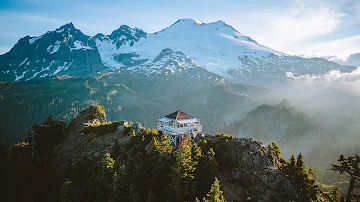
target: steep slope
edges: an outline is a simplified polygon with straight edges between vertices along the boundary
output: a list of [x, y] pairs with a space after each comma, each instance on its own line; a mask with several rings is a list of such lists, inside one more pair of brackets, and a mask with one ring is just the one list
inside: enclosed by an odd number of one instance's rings
[[[342, 66], [326, 60], [317, 58], [307, 59], [278, 52], [262, 45], [249, 37], [242, 34], [229, 25], [221, 21], [205, 23], [192, 19], [180, 19], [172, 25], [156, 33], [147, 33], [138, 28], [131, 28], [125, 25], [114, 31], [110, 35], [98, 34], [92, 37], [86, 36], [69, 24], [39, 37], [26, 37], [20, 40], [9, 53], [0, 56], [0, 79], [8, 81], [34, 79], [59, 74], [84, 75], [104, 69], [103, 65], [111, 69], [139, 71], [149, 74], [156, 74], [167, 68], [172, 68], [172, 64], [176, 63], [187, 68], [199, 66], [219, 76], [238, 82], [262, 86], [268, 86], [286, 80], [290, 72], [295, 76], [307, 74], [321, 74], [336, 69], [343, 71], [352, 71], [354, 67]], [[167, 61], [159, 65], [157, 58], [167, 56]], [[174, 57], [173, 53], [180, 54], [187, 62]], [[44, 64], [37, 64], [44, 59]], [[28, 70], [28, 66], [33, 67]]]
[[80, 75], [88, 75], [104, 69], [100, 56], [95, 46], [91, 46], [88, 42], [89, 36], [84, 35], [80, 30], [76, 29], [72, 23], [68, 23], [53, 31], [49, 31], [43, 35], [36, 37], [27, 36], [19, 40], [17, 44], [7, 53], [0, 56], [0, 76], [1, 80], [15, 81], [37, 79], [61, 74]]

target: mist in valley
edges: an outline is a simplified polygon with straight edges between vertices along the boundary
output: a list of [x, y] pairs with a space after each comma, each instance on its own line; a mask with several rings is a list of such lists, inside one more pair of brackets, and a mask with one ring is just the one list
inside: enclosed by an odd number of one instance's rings
[[[328, 183], [339, 181], [339, 176], [335, 175], [335, 179], [332, 179], [333, 172], [327, 170], [331, 163], [335, 163], [337, 158], [342, 154], [347, 155], [353, 155], [360, 152], [360, 72], [360, 68], [350, 72], [344, 73], [334, 70], [322, 75], [309, 75], [297, 76], [290, 72], [287, 73], [288, 80], [285, 85], [280, 85], [264, 94], [262, 98], [265, 104], [278, 106], [285, 99], [290, 108], [295, 109], [299, 114], [304, 113], [304, 122], [308, 121], [316, 126], [316, 129], [309, 132], [300, 133], [295, 135], [302, 136], [288, 141], [281, 141], [279, 144], [285, 158], [289, 158], [292, 153], [300, 152], [304, 153], [308, 165], [314, 167], [318, 172], [317, 178]], [[274, 136], [271, 138], [258, 138], [266, 144], [271, 143], [272, 139], [278, 141], [282, 138]], [[242, 136], [250, 136], [249, 134], [243, 133]], [[268, 130], [267, 134], [272, 134]]]

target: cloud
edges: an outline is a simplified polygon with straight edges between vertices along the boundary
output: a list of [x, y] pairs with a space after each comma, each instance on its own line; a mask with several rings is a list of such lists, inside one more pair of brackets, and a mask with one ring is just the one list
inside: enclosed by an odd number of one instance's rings
[[339, 84], [343, 84], [340, 86], [346, 85], [348, 85], [347, 86], [346, 90], [350, 90], [360, 95], [360, 67], [351, 72], [347, 72], [343, 73], [338, 70], [333, 70], [325, 74], [321, 75], [308, 75], [294, 76], [294, 74], [290, 72], [287, 72], [287, 77], [292, 78], [296, 80], [301, 80], [307, 82], [310, 84], [313, 82], [320, 82], [324, 84], [329, 83], [333, 85], [339, 86]]
[[358, 126], [360, 124], [358, 116], [360, 113], [360, 109], [359, 105], [360, 101], [360, 68], [348, 73], [342, 73], [338, 71], [331, 71], [325, 74], [319, 75], [308, 75], [296, 76], [289, 71], [287, 74], [289, 81], [278, 89], [272, 91], [265, 97], [273, 103], [278, 102], [283, 99], [288, 99], [294, 105], [305, 111], [312, 117], [330, 126], [335, 126], [342, 122], [357, 122], [354, 126]]
[[255, 39], [271, 47], [280, 51], [286, 51], [296, 49], [296, 44], [300, 44], [306, 41], [308, 41], [317, 37], [324, 36], [334, 32], [340, 27], [342, 19], [345, 15], [337, 6], [331, 6], [327, 3], [317, 4], [314, 5], [303, 1], [298, 1], [289, 7], [282, 10], [277, 9], [263, 12], [259, 12], [252, 18], [260, 19], [264, 23], [255, 25], [263, 27], [255, 33]]
[[311, 43], [299, 45], [298, 46], [296, 51], [289, 51], [290, 54], [297, 55], [308, 58], [317, 57], [324, 58], [328, 60], [342, 64], [360, 66], [360, 60], [355, 60], [354, 56], [350, 56], [355, 53], [360, 53], [360, 35], [354, 35], [356, 36], [347, 37], [335, 40], [325, 42], [315, 43]]

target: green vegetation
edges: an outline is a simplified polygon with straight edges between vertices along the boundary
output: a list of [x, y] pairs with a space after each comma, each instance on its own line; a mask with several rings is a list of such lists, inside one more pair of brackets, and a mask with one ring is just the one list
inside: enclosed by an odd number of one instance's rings
[[278, 163], [281, 169], [285, 174], [285, 175], [289, 180], [295, 189], [296, 193], [296, 197], [295, 201], [307, 202], [318, 201], [324, 201], [324, 197], [321, 193], [319, 186], [317, 184], [316, 180], [312, 179], [314, 174], [311, 167], [307, 172], [302, 152], [296, 158], [293, 153], [289, 160], [285, 160], [281, 155], [282, 153], [280, 149], [277, 145], [275, 141], [270, 145], [268, 146], [271, 152], [273, 152], [279, 159]]
[[339, 164], [332, 164], [332, 166], [331, 170], [332, 170], [341, 174], [345, 174], [349, 176], [350, 178], [349, 182], [350, 180], [348, 191], [346, 198], [346, 201], [359, 201], [360, 199], [360, 192], [359, 193], [355, 193], [356, 191], [360, 191], [360, 157], [359, 155], [349, 156], [351, 157], [345, 157], [341, 155], [338, 160]]
[[25, 147], [29, 146], [29, 142], [23, 141], [19, 143], [17, 143], [13, 146], [18, 147]]
[[225, 199], [223, 195], [223, 191], [221, 191], [220, 186], [220, 181], [216, 178], [215, 178], [214, 182], [211, 186], [210, 190], [202, 200], [204, 202], [225, 202]]
[[94, 123], [89, 123], [89, 125], [85, 126], [83, 130], [84, 133], [86, 134], [90, 133], [94, 133], [98, 135], [101, 135], [113, 132], [117, 129], [120, 124], [119, 122], [114, 122], [108, 121], [110, 122]]
[[128, 122], [128, 123], [124, 125], [124, 128], [123, 133], [125, 136], [129, 134], [131, 129], [133, 125], [133, 123], [132, 122]]

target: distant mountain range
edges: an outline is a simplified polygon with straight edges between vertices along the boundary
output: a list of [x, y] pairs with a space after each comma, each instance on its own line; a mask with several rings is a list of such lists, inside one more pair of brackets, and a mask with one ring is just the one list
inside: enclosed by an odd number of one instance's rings
[[[346, 72], [355, 69], [355, 67], [345, 66], [319, 58], [307, 59], [278, 52], [260, 44], [251, 38], [242, 34], [229, 25], [221, 21], [209, 23], [204, 23], [194, 19], [180, 19], [169, 27], [155, 33], [147, 33], [138, 28], [131, 28], [127, 25], [123, 25], [108, 36], [100, 33], [93, 36], [88, 36], [84, 34], [71, 23], [64, 25], [57, 29], [36, 37], [27, 36], [19, 40], [9, 52], [0, 56], [0, 81], [25, 81], [66, 74], [73, 76], [93, 75], [103, 71], [125, 71], [142, 73], [147, 75], [158, 74], [162, 72], [166, 75], [173, 74], [180, 76], [189, 69], [200, 68], [219, 76], [237, 82], [254, 85], [267, 86], [286, 80], [288, 72], [294, 73], [291, 75], [321, 74], [335, 69]], [[204, 76], [193, 70], [194, 77]]]

